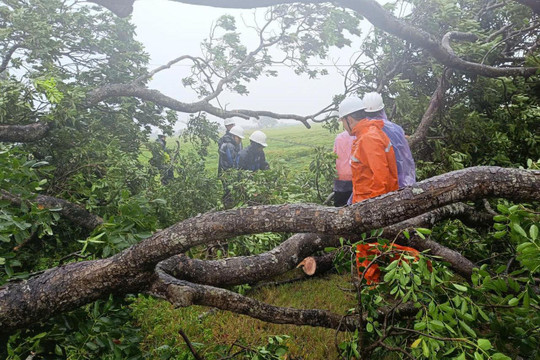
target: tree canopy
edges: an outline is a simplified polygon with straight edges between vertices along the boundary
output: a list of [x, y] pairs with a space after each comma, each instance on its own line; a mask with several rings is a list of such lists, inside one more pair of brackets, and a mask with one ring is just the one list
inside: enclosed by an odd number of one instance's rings
[[[3, 356], [14, 359], [36, 356], [46, 358], [152, 358], [137, 346], [141, 339], [124, 299], [135, 294], [158, 297], [180, 307], [202, 305], [247, 315], [267, 322], [329, 328], [352, 335], [336, 348], [341, 359], [380, 357], [479, 359], [534, 358], [539, 355], [539, 247], [540, 156], [539, 5], [534, 1], [401, 0], [381, 5], [373, 0], [306, 1], [272, 0], [185, 0], [181, 3], [228, 8], [265, 8], [264, 19], [250, 28], [259, 38], [255, 46], [244, 45], [234, 17], [225, 15], [216, 20], [199, 54], [182, 54], [156, 69], [149, 68], [149, 56], [134, 36], [135, 29], [129, 18], [135, 1], [4, 0], [0, 5], [0, 261], [0, 319]], [[302, 173], [276, 162], [271, 170], [250, 174], [226, 174], [239, 185], [230, 188], [238, 206], [225, 211], [221, 200], [222, 184], [204, 168], [218, 138], [218, 125], [209, 117], [257, 119], [260, 126], [270, 127], [282, 120], [296, 120], [308, 129], [320, 121], [331, 132], [339, 127], [333, 113], [342, 97], [371, 91], [382, 92], [388, 116], [406, 130], [417, 164], [418, 184], [341, 209], [322, 206], [334, 173], [330, 146], [314, 149], [310, 169]], [[345, 88], [315, 114], [274, 113], [271, 109], [229, 109], [219, 101], [225, 92], [249, 96], [250, 85], [264, 76], [281, 76], [274, 65], [285, 65], [312, 78], [328, 75], [326, 70], [310, 66], [310, 59], [327, 59], [331, 50], [349, 47], [361, 36], [357, 59], [341, 74]], [[243, 288], [286, 274], [311, 255], [319, 269], [351, 274], [356, 306], [346, 313], [275, 306], [245, 295]], [[191, 65], [191, 73], [182, 80], [182, 86], [198, 95], [195, 102], [174, 98], [148, 86], [153, 76], [180, 62]], [[355, 243], [376, 242], [380, 253], [369, 258], [370, 266], [380, 264], [383, 283], [371, 287], [355, 273]], [[179, 116], [189, 116], [187, 129], [166, 154], [151, 138], [152, 128], [171, 136]], [[237, 358], [285, 358], [283, 347], [277, 346], [254, 350], [243, 347]], [[414, 247], [422, 252], [416, 256], [391, 250], [393, 243]], [[359, 23], [366, 18], [375, 28], [363, 35]], [[183, 355], [201, 358], [183, 332], [189, 348]], [[229, 354], [217, 351], [208, 358], [226, 358]], [[165, 167], [172, 176], [163, 182]]]

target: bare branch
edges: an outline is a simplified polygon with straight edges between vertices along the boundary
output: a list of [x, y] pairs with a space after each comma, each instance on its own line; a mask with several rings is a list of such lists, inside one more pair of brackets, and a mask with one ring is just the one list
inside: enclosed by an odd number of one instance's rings
[[204, 358], [199, 355], [193, 346], [191, 342], [188, 337], [182, 329], [179, 329], [179, 332], [182, 337], [186, 343], [191, 353], [192, 353], [196, 360], [204, 360]]
[[416, 151], [421, 147], [427, 136], [429, 129], [435, 118], [435, 116], [439, 111], [443, 104], [445, 89], [446, 91], [446, 76], [447, 70], [445, 69], [440, 79], [437, 87], [433, 93], [428, 107], [425, 112], [420, 123], [417, 128], [415, 132], [411, 135], [409, 139], [409, 143], [411, 150]]
[[315, 115], [302, 116], [291, 114], [281, 114], [268, 111], [261, 111], [241, 109], [233, 110], [223, 110], [203, 101], [192, 103], [184, 103], [166, 95], [157, 90], [150, 89], [136, 84], [119, 84], [107, 85], [92, 91], [87, 95], [86, 106], [92, 106], [106, 99], [110, 98], [128, 96], [136, 97], [143, 100], [150, 101], [168, 108], [174, 110], [186, 113], [195, 113], [203, 111], [221, 118], [240, 117], [246, 119], [253, 117], [258, 118], [261, 116], [266, 116], [278, 119], [287, 119], [299, 121], [308, 128], [312, 126], [307, 122]]
[[141, 76], [133, 81], [135, 83], [142, 83], [143, 81], [152, 77], [157, 73], [163, 70], [168, 69], [173, 65], [181, 61], [186, 59], [190, 59], [194, 61], [194, 63], [197, 59], [189, 55], [184, 55], [170, 61], [166, 64], [159, 67], [153, 70], [147, 74]]

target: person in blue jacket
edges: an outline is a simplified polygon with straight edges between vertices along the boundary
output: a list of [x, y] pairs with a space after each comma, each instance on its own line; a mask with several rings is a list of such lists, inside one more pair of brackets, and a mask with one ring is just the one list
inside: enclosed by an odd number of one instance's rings
[[222, 137], [218, 143], [219, 160], [218, 167], [218, 175], [221, 175], [225, 170], [237, 167], [237, 158], [239, 153], [242, 149], [242, 142], [244, 130], [241, 126], [235, 125]]
[[241, 169], [253, 171], [264, 170], [269, 169], [269, 165], [266, 161], [265, 156], [263, 149], [267, 146], [266, 141], [266, 135], [262, 131], [258, 131], [253, 132], [249, 139], [250, 139], [250, 145], [241, 151], [240, 152], [238, 158], [238, 168]]
[[[244, 131], [241, 126], [235, 125], [220, 139], [219, 146], [219, 153], [218, 176], [221, 176], [227, 170], [237, 168], [238, 154], [242, 148], [242, 140], [244, 137]], [[229, 187], [231, 185], [230, 180], [226, 177], [221, 177], [224, 193], [222, 199], [225, 208], [230, 208], [234, 205], [233, 202]]]

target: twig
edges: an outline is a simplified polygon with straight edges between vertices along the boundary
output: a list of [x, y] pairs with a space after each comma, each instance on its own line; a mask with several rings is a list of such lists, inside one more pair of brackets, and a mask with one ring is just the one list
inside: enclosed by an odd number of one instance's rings
[[199, 355], [194, 348], [191, 343], [189, 339], [182, 329], [179, 329], [179, 333], [182, 337], [186, 343], [186, 344], [196, 360], [204, 360], [204, 358]]
[[59, 260], [59, 264], [61, 264], [67, 260], [72, 258], [85, 259], [91, 256], [93, 254], [89, 253], [87, 255], [83, 255], [82, 256], [81, 251], [76, 251], [76, 252], [69, 254], [63, 257]]
[[32, 241], [34, 241], [38, 239], [38, 231], [36, 230], [27, 238], [20, 244], [14, 247], [13, 250], [13, 251], [17, 252], [18, 251], [28, 243]]

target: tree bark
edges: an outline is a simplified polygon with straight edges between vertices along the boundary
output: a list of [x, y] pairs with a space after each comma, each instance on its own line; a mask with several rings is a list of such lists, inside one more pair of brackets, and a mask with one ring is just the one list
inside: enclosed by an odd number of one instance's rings
[[177, 278], [196, 283], [215, 286], [225, 286], [238, 285], [247, 283], [252, 284], [284, 273], [294, 268], [301, 259], [327, 247], [339, 245], [339, 237], [308, 233], [294, 235], [272, 250], [259, 255], [236, 257], [213, 261], [208, 261], [188, 258], [184, 255], [173, 256], [165, 261], [170, 274]]
[[494, 167], [475, 167], [438, 176], [418, 183], [414, 186], [390, 193], [343, 208], [334, 208], [303, 204], [251, 207], [205, 214], [184, 221], [156, 233], [151, 237], [107, 259], [74, 263], [49, 270], [43, 274], [18, 283], [8, 285], [0, 290], [0, 331], [8, 332], [109, 295], [145, 290], [152, 279], [153, 270], [157, 263], [170, 257], [184, 252], [194, 246], [239, 235], [266, 232], [316, 233], [329, 234], [356, 234], [388, 226], [443, 206], [464, 200], [475, 200], [490, 197], [504, 197], [518, 201], [540, 201], [540, 171], [535, 171]]
[[130, 15], [133, 11], [133, 5], [135, 0], [88, 0], [88, 1], [102, 6], [108, 9], [116, 15], [120, 17], [126, 17]]
[[0, 125], [0, 142], [19, 142], [23, 143], [36, 141], [42, 139], [47, 133], [50, 129], [51, 125], [47, 123], [37, 122], [32, 124], [24, 125]]
[[410, 137], [408, 140], [410, 147], [413, 152], [418, 153], [425, 143], [426, 138], [430, 127], [434, 120], [436, 115], [441, 108], [443, 104], [446, 87], [446, 77], [445, 79], [446, 69], [440, 79], [437, 87], [433, 93], [428, 107], [423, 116], [419, 125], [414, 133]]

